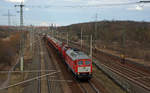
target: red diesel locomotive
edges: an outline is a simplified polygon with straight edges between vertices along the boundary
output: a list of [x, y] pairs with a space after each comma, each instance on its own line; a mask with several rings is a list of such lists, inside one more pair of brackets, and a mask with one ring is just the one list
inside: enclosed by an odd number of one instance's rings
[[71, 70], [76, 77], [80, 79], [90, 79], [92, 76], [92, 62], [89, 56], [87, 56], [84, 52], [80, 51], [77, 49], [72, 48], [62, 42], [61, 42], [58, 40], [52, 37], [48, 36], [46, 36], [46, 40], [48, 44], [50, 44], [61, 54], [63, 59], [65, 60], [65, 62], [70, 70]]

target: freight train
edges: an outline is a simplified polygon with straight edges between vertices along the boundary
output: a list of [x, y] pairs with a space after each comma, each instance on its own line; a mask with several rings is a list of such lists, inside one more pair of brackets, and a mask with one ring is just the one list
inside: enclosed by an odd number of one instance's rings
[[50, 36], [46, 35], [45, 34], [44, 38], [47, 43], [49, 46], [53, 46], [62, 57], [62, 58], [67, 65], [67, 66], [73, 73], [73, 75], [79, 79], [84, 79], [88, 80], [91, 79], [92, 75], [92, 62], [89, 56], [88, 56], [83, 52], [77, 49], [71, 47], [65, 44], [65, 43], [58, 40]]

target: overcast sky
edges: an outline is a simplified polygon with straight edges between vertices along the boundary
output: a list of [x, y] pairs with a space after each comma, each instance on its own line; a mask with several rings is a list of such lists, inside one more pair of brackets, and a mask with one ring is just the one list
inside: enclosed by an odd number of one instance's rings
[[[25, 5], [24, 10], [24, 24], [27, 25], [32, 25], [30, 24], [39, 25], [49, 25], [52, 23], [54, 23], [58, 25], [67, 25], [76, 23], [87, 22], [96, 20], [96, 14], [98, 15], [97, 20], [125, 20], [144, 21], [150, 21], [150, 4], [141, 4], [121, 5], [117, 5], [113, 6], [109, 5], [109, 4], [137, 2], [141, 0], [23, 0], [23, 1]], [[11, 15], [15, 15], [16, 16], [11, 16], [11, 24], [15, 25], [19, 25], [19, 13], [16, 12], [19, 11], [19, 7], [14, 7], [14, 5], [19, 4], [22, 0], [0, 0], [0, 25], [7, 25], [8, 23], [8, 17], [3, 15], [7, 15], [7, 13], [9, 8]], [[80, 6], [91, 6], [89, 7], [78, 7]], [[107, 6], [103, 6], [104, 4], [108, 4]], [[77, 6], [75, 7], [69, 7], [71, 6]], [[92, 7], [94, 6], [100, 6], [98, 7]]]

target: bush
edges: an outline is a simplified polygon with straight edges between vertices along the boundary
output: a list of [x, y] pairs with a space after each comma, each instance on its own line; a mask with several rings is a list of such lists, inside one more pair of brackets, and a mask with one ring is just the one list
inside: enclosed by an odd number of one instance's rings
[[6, 64], [11, 65], [11, 63], [13, 59], [17, 52], [18, 54], [19, 52], [19, 48], [20, 34], [18, 33], [16, 34], [12, 36], [11, 36], [9, 40], [2, 40], [1, 38], [0, 43], [0, 64]]

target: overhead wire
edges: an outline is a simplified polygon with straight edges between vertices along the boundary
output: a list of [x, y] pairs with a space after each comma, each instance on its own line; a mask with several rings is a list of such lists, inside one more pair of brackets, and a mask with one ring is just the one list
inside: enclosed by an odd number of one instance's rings
[[92, 7], [90, 8], [95, 7], [109, 6], [117, 6], [128, 5], [139, 4], [143, 3], [147, 3], [149, 2], [145, 2], [139, 1], [141, 2], [129, 2], [117, 3], [113, 3], [103, 4], [89, 5], [42, 5], [44, 6], [40, 5], [26, 5], [26, 7], [37, 8], [46, 8], [59, 7], [73, 8], [88, 8]]

